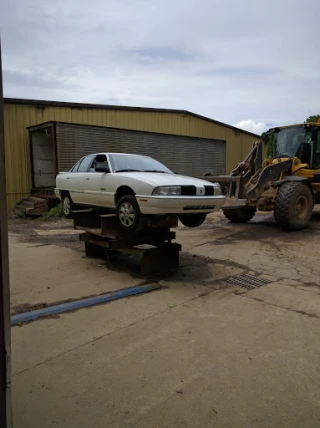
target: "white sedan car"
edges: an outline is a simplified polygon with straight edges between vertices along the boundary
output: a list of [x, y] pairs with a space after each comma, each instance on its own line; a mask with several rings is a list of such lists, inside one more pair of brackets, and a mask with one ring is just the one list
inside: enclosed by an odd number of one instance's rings
[[220, 185], [195, 178], [182, 176], [175, 174], [162, 164], [150, 157], [138, 155], [115, 153], [100, 153], [86, 156], [77, 162], [69, 172], [60, 173], [56, 178], [55, 195], [62, 200], [64, 216], [71, 219], [74, 206], [98, 207], [116, 210], [116, 215], [121, 226], [131, 232], [139, 227], [143, 216], [152, 215], [162, 216], [170, 214], [179, 216], [180, 221], [187, 227], [196, 227], [203, 223], [208, 213], [219, 210], [225, 201]]

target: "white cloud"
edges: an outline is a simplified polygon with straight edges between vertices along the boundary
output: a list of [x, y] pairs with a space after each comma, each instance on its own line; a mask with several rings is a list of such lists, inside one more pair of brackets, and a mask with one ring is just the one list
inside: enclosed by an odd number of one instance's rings
[[261, 122], [256, 123], [254, 120], [250, 119], [248, 120], [238, 122], [235, 126], [239, 128], [243, 129], [256, 134], [260, 135], [268, 129], [268, 126], [265, 124]]

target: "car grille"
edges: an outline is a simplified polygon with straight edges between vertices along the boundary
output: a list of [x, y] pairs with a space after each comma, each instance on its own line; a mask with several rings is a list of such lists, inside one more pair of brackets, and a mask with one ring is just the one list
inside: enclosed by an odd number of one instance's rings
[[181, 195], [184, 196], [192, 196], [196, 195], [196, 187], [191, 185], [189, 186], [181, 186]]
[[205, 195], [208, 196], [213, 196], [214, 194], [214, 187], [212, 186], [204, 186], [205, 188]]
[[182, 209], [185, 210], [209, 210], [214, 209], [214, 205], [189, 205], [191, 206], [186, 206]]
[[[191, 185], [189, 186], [181, 186], [181, 195], [184, 196], [196, 196], [196, 187]], [[205, 196], [213, 196], [214, 194], [214, 187], [212, 186], [204, 186], [205, 192]]]

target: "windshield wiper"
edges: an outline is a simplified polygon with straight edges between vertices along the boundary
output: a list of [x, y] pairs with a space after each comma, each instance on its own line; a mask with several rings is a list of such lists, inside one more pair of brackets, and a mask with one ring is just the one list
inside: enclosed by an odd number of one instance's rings
[[142, 170], [132, 169], [120, 169], [122, 170], [118, 170], [114, 171], [117, 173], [118, 172], [142, 172]]
[[163, 173], [167, 173], [165, 171], [157, 170], [143, 170], [143, 172], [148, 172]]

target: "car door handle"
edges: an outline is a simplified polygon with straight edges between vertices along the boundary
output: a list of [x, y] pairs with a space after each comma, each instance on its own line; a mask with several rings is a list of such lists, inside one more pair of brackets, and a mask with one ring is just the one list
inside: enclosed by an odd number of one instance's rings
[[88, 177], [86, 177], [86, 180], [90, 180], [90, 178]]

